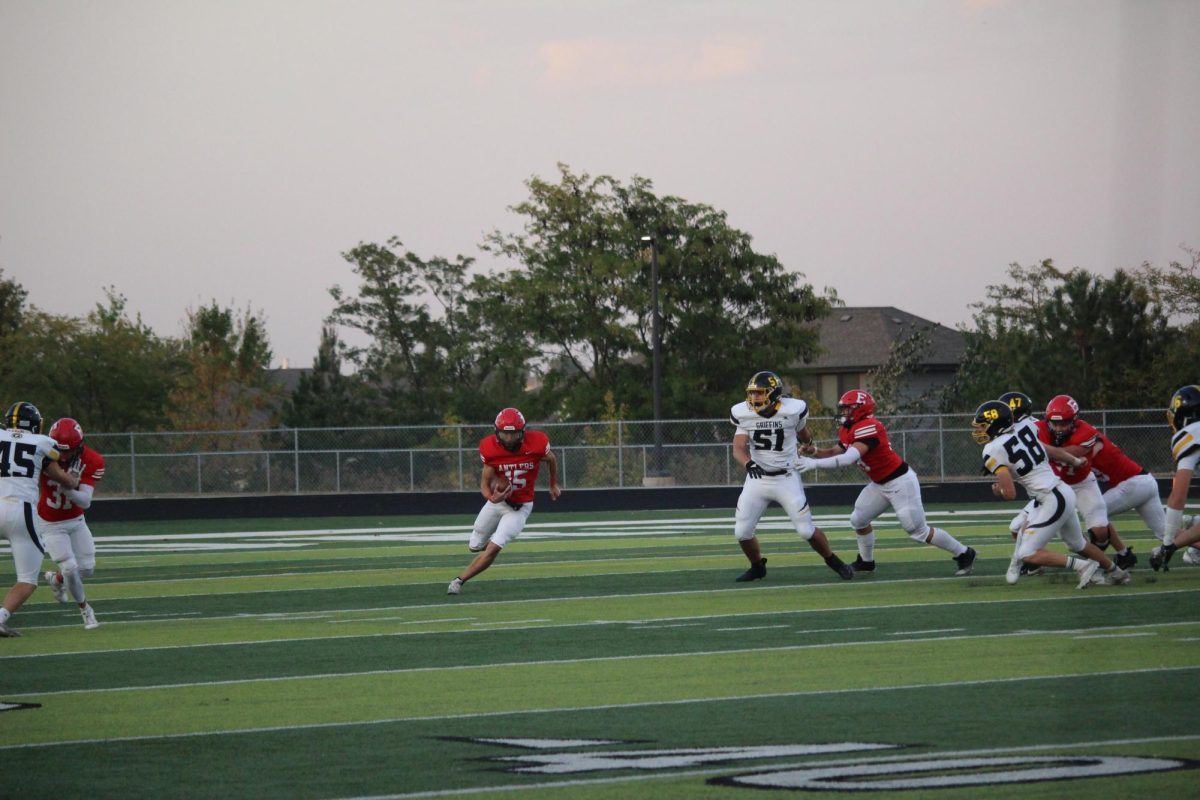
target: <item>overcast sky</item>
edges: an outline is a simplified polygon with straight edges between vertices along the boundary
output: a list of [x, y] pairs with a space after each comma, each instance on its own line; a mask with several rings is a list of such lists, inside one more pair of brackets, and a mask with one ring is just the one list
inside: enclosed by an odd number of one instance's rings
[[651, 179], [657, 192], [711, 205], [818, 288], [832, 286], [848, 305], [893, 305], [950, 326], [971, 320], [968, 307], [1014, 263], [1046, 259], [1096, 272], [1183, 259], [1182, 244], [1200, 248], [1200, 7], [1198, 0], [740, 0], [319, 2], [302, 0], [0, 0], [0, 267], [29, 291], [29, 302], [54, 313], [84, 315], [113, 285], [160, 335], [181, 335], [186, 311], [211, 301], [264, 312], [277, 362], [311, 366], [332, 285], [357, 286], [342, 251], [395, 235], [422, 257], [476, 255], [483, 269], [501, 265], [477, 250], [485, 232], [521, 224], [507, 208], [527, 197], [524, 181], [534, 175], [554, 180], [557, 161], [579, 172]]

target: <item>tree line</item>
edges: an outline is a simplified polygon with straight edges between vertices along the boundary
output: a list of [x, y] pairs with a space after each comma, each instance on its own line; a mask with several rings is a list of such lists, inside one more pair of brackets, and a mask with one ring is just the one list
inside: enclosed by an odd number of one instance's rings
[[[821, 351], [814, 323], [842, 303], [833, 289], [818, 291], [774, 256], [755, 251], [750, 234], [730, 226], [724, 211], [655, 192], [650, 180], [590, 176], [560, 164], [556, 181], [530, 178], [527, 199], [509, 209], [523, 220], [520, 232], [491, 231], [478, 246], [499, 265], [483, 272], [471, 255], [420, 257], [398, 239], [357, 245], [343, 254], [358, 284], [329, 287], [331, 309], [322, 327], [318, 355], [294, 392], [286, 396], [268, 374], [272, 353], [262, 313], [212, 303], [186, 312], [183, 337], [161, 337], [144, 324], [115, 287], [83, 318], [54, 314], [35, 305], [22, 285], [0, 272], [0, 398], [31, 400], [53, 416], [72, 415], [95, 431], [224, 430], [252, 427], [331, 427], [488, 421], [499, 407], [518, 403], [531, 418], [564, 420], [649, 419], [652, 415], [652, 256], [657, 255], [664, 418], [724, 417], [751, 371], [769, 366], [795, 382]], [[964, 328], [967, 350], [954, 382], [938, 396], [914, 398], [903, 391], [929, 341], [920, 335], [894, 344], [892, 356], [871, 378], [883, 410], [969, 412], [983, 399], [1015, 388], [1039, 399], [1069, 392], [1086, 407], [1143, 407], [1163, 404], [1177, 386], [1198, 380], [1194, 355], [1200, 351], [1200, 256], [1184, 247], [1185, 258], [1164, 267], [1146, 263], [1106, 278], [1079, 268], [1062, 270], [1049, 260], [1029, 266], [1014, 264], [974, 307], [973, 322]], [[339, 334], [357, 330], [364, 345], [349, 345]]]

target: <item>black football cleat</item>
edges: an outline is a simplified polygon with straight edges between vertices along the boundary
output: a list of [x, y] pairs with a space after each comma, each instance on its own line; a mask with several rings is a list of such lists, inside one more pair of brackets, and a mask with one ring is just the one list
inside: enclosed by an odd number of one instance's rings
[[1172, 543], [1155, 549], [1150, 558], [1150, 564], [1152, 568], [1156, 572], [1160, 570], [1164, 572], [1169, 571], [1169, 563], [1171, 558], [1178, 548]]
[[757, 563], [752, 564], [748, 569], [736, 578], [736, 582], [746, 582], [758, 580], [765, 578], [766, 574], [766, 566], [767, 560], [765, 557], [760, 559]]
[[973, 570], [973, 564], [976, 559], [977, 553], [973, 548], [968, 547], [962, 554], [954, 557], [956, 563], [958, 568], [955, 573], [956, 576], [966, 576], [971, 574]]
[[851, 566], [855, 574], [864, 573], [874, 573], [876, 564], [874, 560], [868, 561], [862, 559], [861, 555], [856, 558], [856, 559]]
[[1138, 561], [1137, 557], [1133, 552], [1133, 548], [1131, 547], [1123, 554], [1119, 554], [1113, 559], [1118, 567], [1124, 570], [1132, 568]]
[[826, 564], [840, 576], [843, 580], [851, 580], [854, 576], [854, 568], [844, 563], [836, 554], [833, 554], [825, 559]]

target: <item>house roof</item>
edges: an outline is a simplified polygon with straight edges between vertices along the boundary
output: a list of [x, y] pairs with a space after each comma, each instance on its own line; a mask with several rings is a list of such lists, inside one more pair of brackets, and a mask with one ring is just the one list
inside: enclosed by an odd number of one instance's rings
[[280, 367], [266, 370], [268, 381], [280, 387], [285, 395], [290, 395], [295, 391], [299, 384], [301, 376], [313, 372], [312, 368], [300, 368]]
[[804, 366], [817, 371], [849, 370], [866, 371], [881, 365], [887, 359], [893, 342], [905, 340], [919, 330], [930, 328], [931, 346], [918, 363], [927, 368], [956, 369], [965, 351], [965, 340], [961, 332], [893, 307], [835, 307], [827, 317], [817, 322], [823, 352]]

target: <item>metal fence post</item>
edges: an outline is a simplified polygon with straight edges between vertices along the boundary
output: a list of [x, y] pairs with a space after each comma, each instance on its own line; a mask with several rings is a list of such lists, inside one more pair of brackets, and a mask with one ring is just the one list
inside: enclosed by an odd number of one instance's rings
[[617, 420], [617, 455], [618, 477], [618, 487], [624, 487], [623, 459], [623, 424], [621, 420]]
[[136, 461], [135, 438], [134, 434], [130, 433], [129, 438], [130, 466], [131, 496], [137, 497], [136, 472]]
[[938, 415], [938, 433], [939, 449], [938, 447], [940, 480], [944, 482], [946, 477], [945, 466], [945, 450], [944, 427], [944, 415]]
[[458, 487], [460, 490], [464, 489], [465, 483], [463, 455], [463, 431], [461, 425], [457, 427], [458, 457]]
[[298, 428], [293, 428], [294, 476], [294, 493], [300, 494], [300, 478], [299, 457], [298, 434]]

